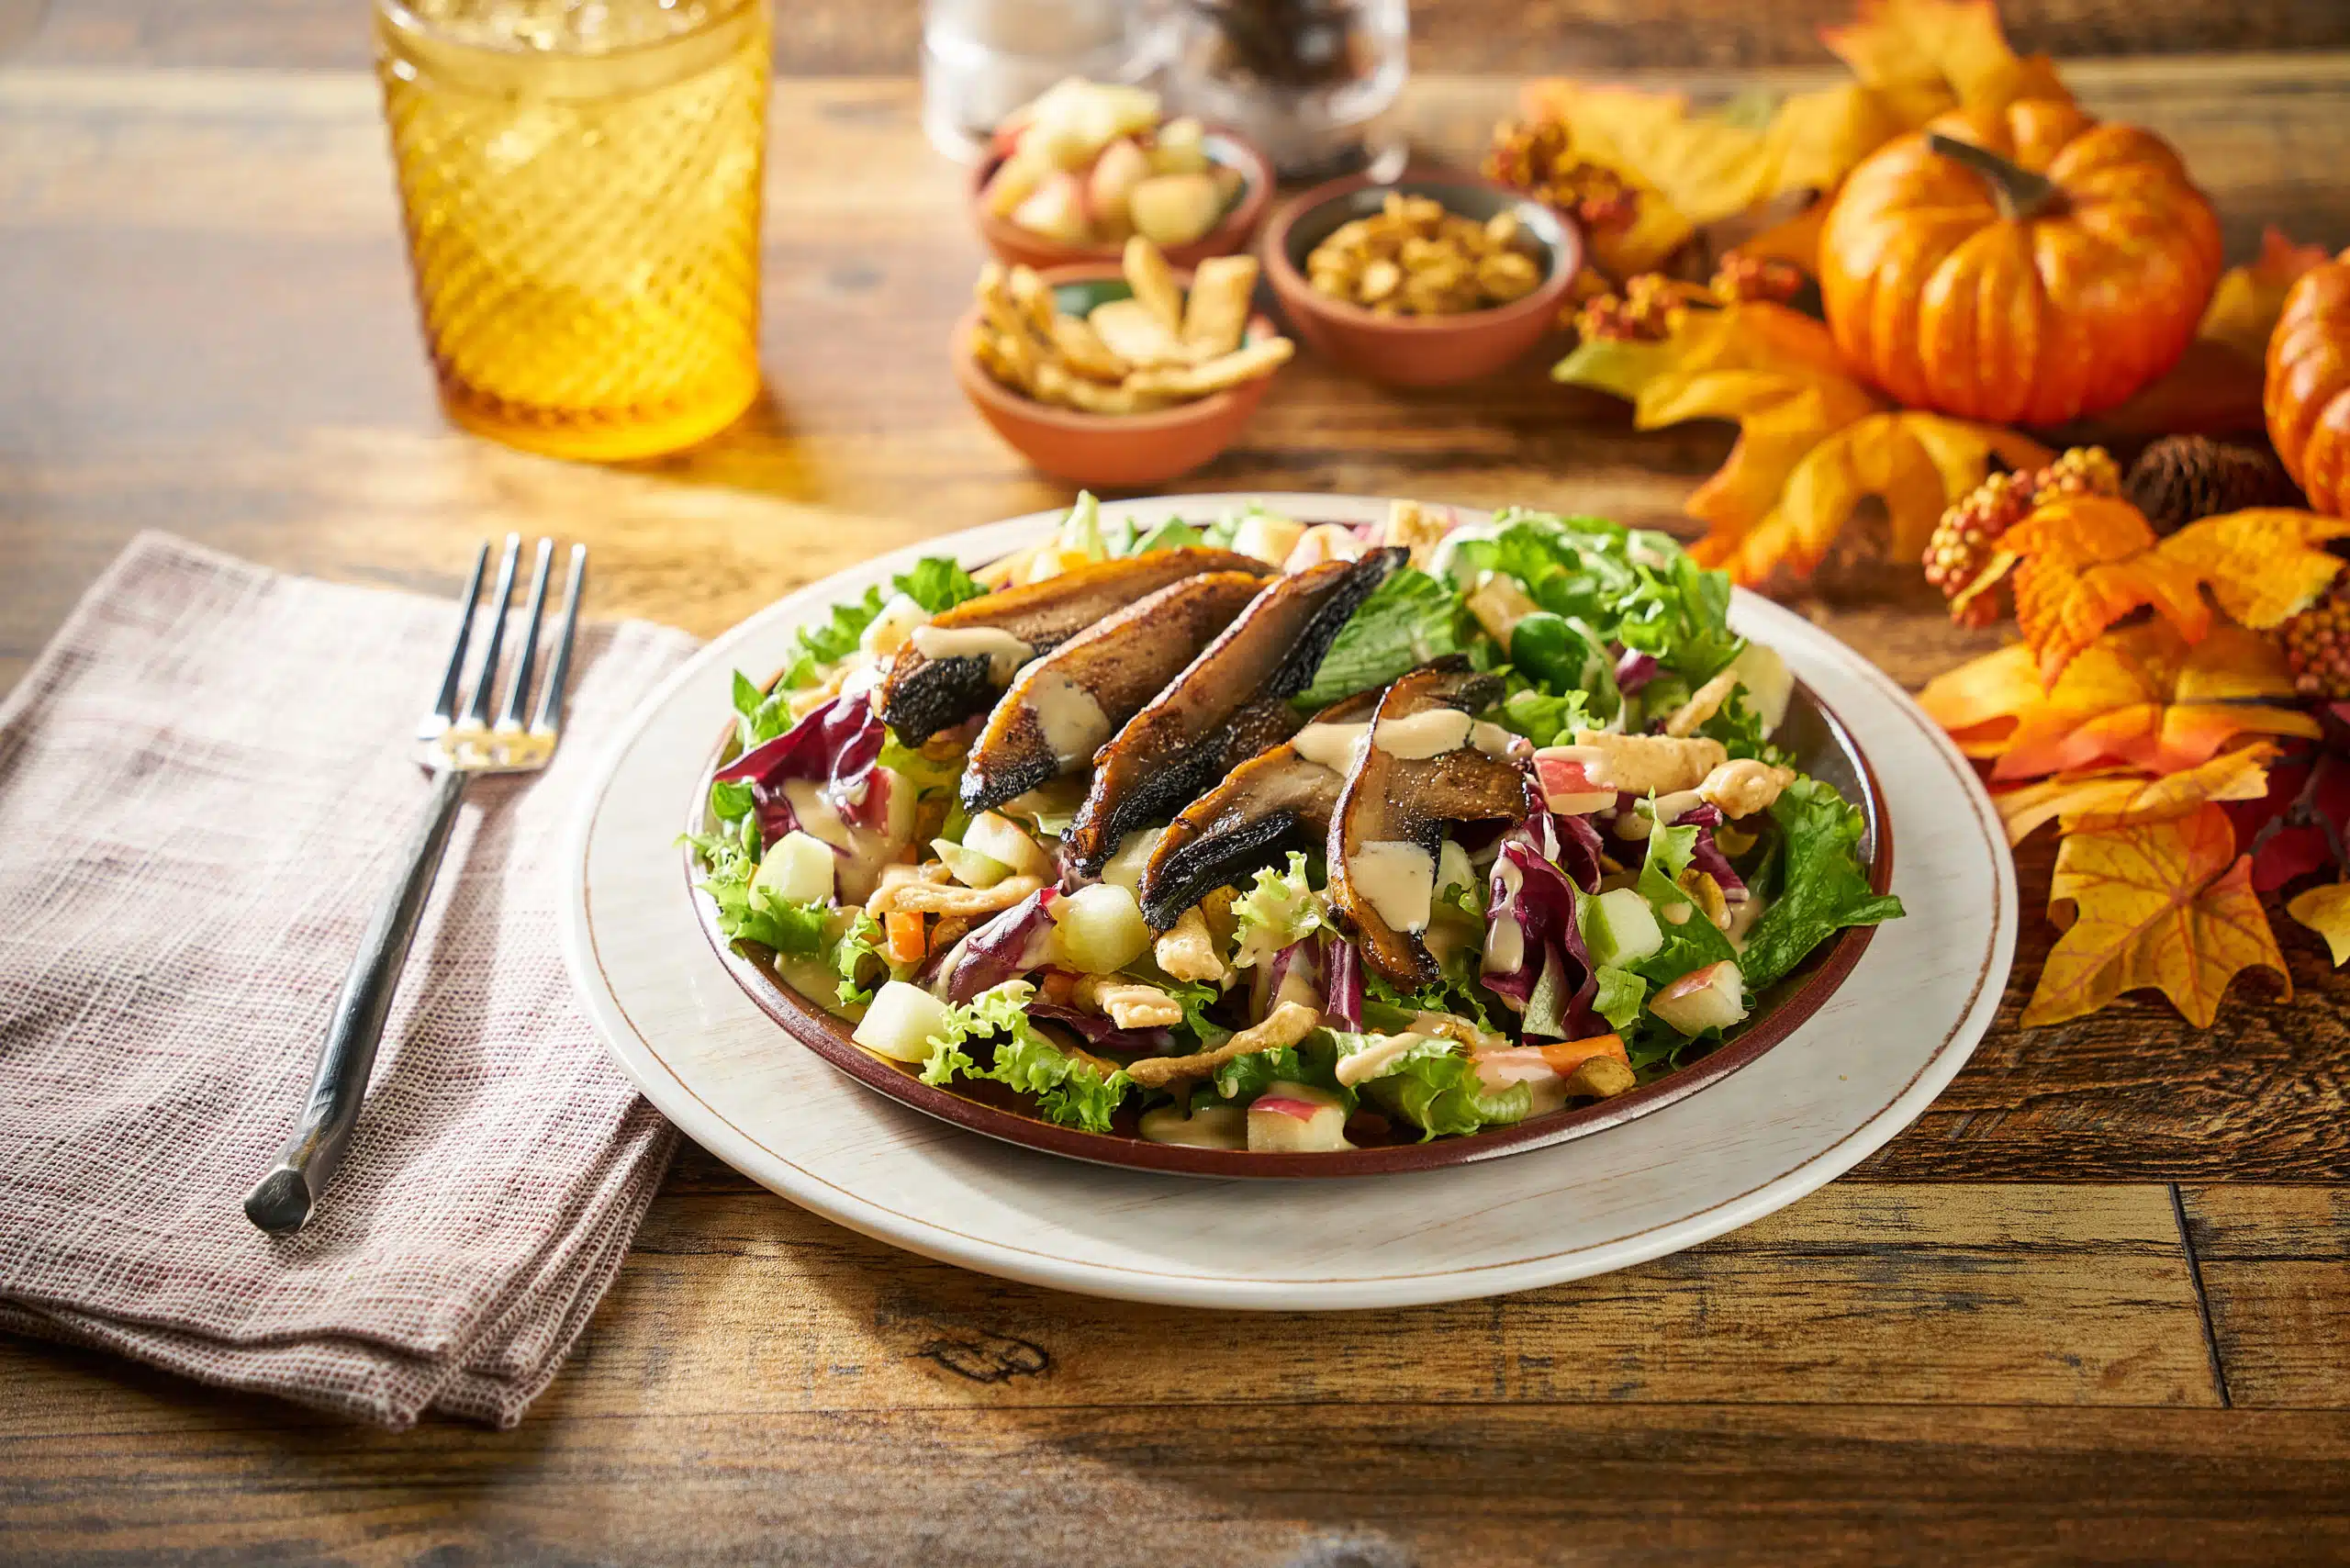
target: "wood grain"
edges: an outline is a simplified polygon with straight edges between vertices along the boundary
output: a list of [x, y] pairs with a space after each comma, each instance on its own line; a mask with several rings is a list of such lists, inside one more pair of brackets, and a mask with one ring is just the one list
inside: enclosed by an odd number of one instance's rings
[[2350, 1407], [2350, 1193], [2342, 1187], [2189, 1186], [2180, 1193], [2231, 1396], [2238, 1406]]
[[[1768, 6], [1709, 0], [1417, 0], [1412, 6], [1414, 68], [1425, 72], [1619, 72], [1639, 68], [1759, 68], [1812, 63], [1826, 59], [1817, 30], [1850, 18], [1851, 0], [1786, 0]], [[352, 69], [365, 65], [369, 48], [363, 6], [308, 0], [253, 0], [233, 6], [185, 6], [164, 0], [59, 0], [30, 57], [41, 62], [219, 67], [281, 66]], [[2010, 39], [2020, 49], [2065, 58], [2243, 50], [2325, 50], [2350, 46], [2350, 17], [2325, 0], [2251, 0], [2223, 7], [2180, 0], [2126, 6], [2114, 0], [2009, 0], [2000, 7]], [[920, 0], [778, 0], [778, 71], [793, 75], [899, 75], [914, 71], [920, 41]]]
[[[2015, 1026], [2050, 930], [2030, 921], [1999, 1026], [1931, 1113], [1849, 1182], [1696, 1251], [1606, 1278], [1465, 1306], [1315, 1317], [1176, 1312], [1081, 1300], [915, 1260], [812, 1219], [689, 1151], [574, 1363], [519, 1431], [372, 1432], [57, 1348], [0, 1341], [0, 1559], [576, 1562], [1458, 1564], [1930, 1561], [2350, 1561], [2350, 1367], [2344, 1200], [2345, 1180], [2350, 997], [2312, 941], [2287, 926], [2296, 1004], [2244, 981], [2205, 1035], [2143, 999], [2057, 1030]], [[996, 443], [953, 391], [943, 344], [979, 255], [956, 210], [960, 180], [918, 137], [914, 0], [785, 7], [766, 245], [767, 398], [738, 430], [688, 457], [611, 471], [548, 464], [452, 435], [435, 408], [414, 328], [359, 6], [62, 0], [43, 36], [0, 83], [0, 689], [8, 684], [127, 538], [155, 526], [291, 569], [448, 591], [475, 539], [509, 527], [588, 540], [599, 607], [713, 633], [781, 593], [880, 549], [1069, 498]], [[2011, 35], [2065, 56], [2087, 103], [2170, 136], [2219, 203], [2235, 257], [2271, 222], [2338, 249], [2350, 240], [2338, 140], [2350, 89], [2350, 12], [2323, 0], [2010, 0]], [[1718, 428], [1633, 434], [1619, 405], [1550, 384], [1539, 359], [1488, 384], [1424, 395], [1367, 388], [1309, 359], [1287, 371], [1242, 444], [1188, 487], [1339, 489], [1583, 508], [1685, 531], [1681, 501], [1729, 448]], [[1407, 127], [1428, 151], [1472, 157], [1526, 71], [1625, 72], [1711, 97], [1832, 80], [1813, 32], [1844, 0], [1420, 0]], [[1818, 583], [1799, 608], [1912, 686], [1998, 638], [1953, 632], [1907, 566], [1867, 564]], [[2045, 842], [2020, 857], [2026, 908], [2045, 902]]]

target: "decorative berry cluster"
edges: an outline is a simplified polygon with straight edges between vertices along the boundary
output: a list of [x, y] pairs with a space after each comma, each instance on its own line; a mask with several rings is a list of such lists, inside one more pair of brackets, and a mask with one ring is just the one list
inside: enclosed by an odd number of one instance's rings
[[1784, 304], [1795, 299], [1802, 292], [1807, 280], [1806, 273], [1795, 263], [1779, 259], [1746, 256], [1734, 252], [1723, 257], [1708, 287], [1713, 295], [1724, 303], [1765, 300]]
[[2294, 675], [2297, 690], [2305, 697], [2335, 701], [2350, 700], [2350, 598], [2339, 577], [2314, 605], [2287, 620], [2280, 630], [2288, 662]]
[[1504, 122], [1496, 126], [1483, 167], [1487, 177], [1523, 191], [1572, 217], [1587, 230], [1605, 230], [1629, 223], [1636, 214], [1639, 195], [1614, 171], [1580, 160], [1573, 151], [1569, 129], [1558, 121]]
[[1977, 629], [1991, 624], [2000, 614], [1997, 597], [1987, 591], [1960, 599], [1989, 563], [1998, 538], [2035, 509], [2064, 496], [2084, 494], [2119, 496], [2122, 480], [2119, 467], [2104, 448], [2071, 448], [2040, 470], [1995, 473], [1942, 513], [1924, 553], [1925, 577], [1953, 603], [1953, 621]]
[[1658, 273], [1637, 274], [1625, 285], [1621, 294], [1604, 294], [1584, 301], [1573, 313], [1572, 326], [1583, 338], [1615, 341], [1662, 341], [1673, 331], [1676, 311], [1692, 303], [1716, 304], [1708, 291]]

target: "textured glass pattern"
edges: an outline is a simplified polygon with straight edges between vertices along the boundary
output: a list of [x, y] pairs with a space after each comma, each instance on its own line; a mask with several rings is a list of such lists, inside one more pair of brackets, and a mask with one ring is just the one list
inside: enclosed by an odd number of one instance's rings
[[[769, 60], [767, 3], [752, 0], [753, 11], [720, 24], [733, 33], [714, 50], [707, 34], [625, 50], [624, 71], [594, 59], [530, 49], [490, 50], [415, 38], [379, 19], [379, 69], [423, 326], [446, 408], [458, 422], [516, 446], [572, 457], [614, 459], [650, 455], [688, 445], [727, 425], [755, 396], [760, 186]], [[663, 75], [659, 55], [677, 51], [681, 69]]]

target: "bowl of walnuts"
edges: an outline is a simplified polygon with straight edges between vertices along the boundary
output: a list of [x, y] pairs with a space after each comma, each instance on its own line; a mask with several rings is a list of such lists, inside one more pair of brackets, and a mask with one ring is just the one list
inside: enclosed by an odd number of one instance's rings
[[1267, 274], [1292, 325], [1311, 346], [1363, 375], [1395, 386], [1438, 387], [1496, 373], [1524, 354], [1551, 330], [1583, 261], [1582, 237], [1570, 218], [1516, 191], [1470, 176], [1432, 172], [1382, 183], [1360, 175], [1326, 184], [1292, 199], [1272, 218], [1264, 245]]

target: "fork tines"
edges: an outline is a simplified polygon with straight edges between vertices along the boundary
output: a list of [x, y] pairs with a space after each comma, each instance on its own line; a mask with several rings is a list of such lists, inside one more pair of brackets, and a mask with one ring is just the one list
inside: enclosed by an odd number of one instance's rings
[[[427, 766], [475, 772], [528, 771], [544, 766], [558, 739], [584, 582], [587, 553], [582, 543], [571, 546], [561, 616], [534, 712], [525, 726], [524, 712], [530, 707], [555, 548], [551, 537], [538, 540], [518, 653], [504, 687], [505, 702], [498, 708], [499, 669], [521, 549], [520, 533], [507, 535], [492, 588], [486, 600], [480, 590], [488, 567], [491, 544], [482, 544], [466, 585], [464, 609], [434, 705], [418, 730]], [[487, 638], [469, 700], [460, 710], [472, 640], [487, 604]]]

